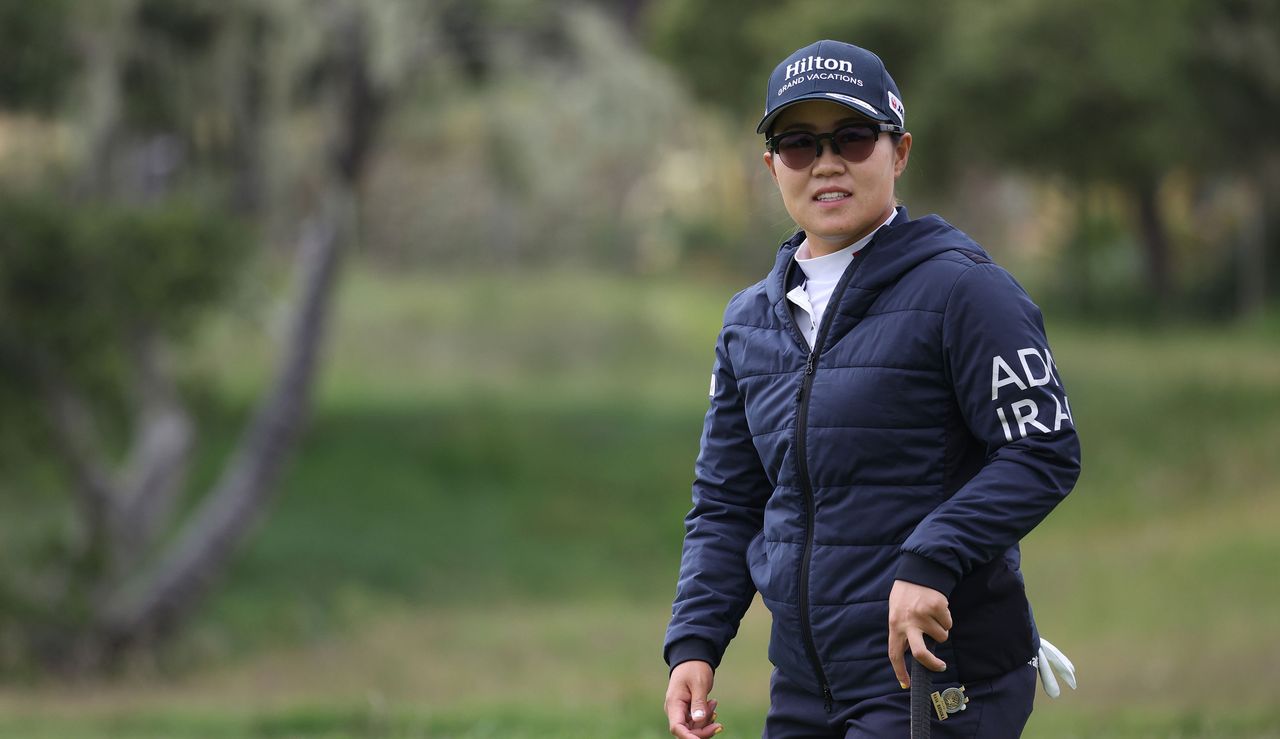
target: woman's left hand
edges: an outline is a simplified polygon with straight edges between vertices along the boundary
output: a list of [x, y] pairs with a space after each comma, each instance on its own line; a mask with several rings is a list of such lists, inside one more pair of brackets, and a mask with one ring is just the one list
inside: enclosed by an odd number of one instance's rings
[[948, 639], [952, 621], [947, 597], [937, 590], [903, 580], [896, 580], [891, 591], [889, 602], [889, 636], [888, 645], [889, 657], [901, 687], [906, 690], [910, 685], [910, 679], [905, 662], [905, 651], [909, 647], [915, 659], [929, 670], [940, 672], [946, 669], [945, 663], [927, 649], [924, 639], [926, 634], [940, 644]]

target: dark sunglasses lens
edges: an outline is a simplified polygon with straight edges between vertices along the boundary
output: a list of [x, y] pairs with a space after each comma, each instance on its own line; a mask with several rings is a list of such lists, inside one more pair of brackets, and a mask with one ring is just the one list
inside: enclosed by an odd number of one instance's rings
[[816, 157], [816, 141], [813, 135], [806, 133], [796, 133], [782, 136], [777, 139], [776, 147], [777, 153], [787, 167], [794, 169], [799, 169], [809, 166]]
[[850, 162], [857, 163], [866, 160], [874, 150], [877, 138], [877, 131], [870, 126], [864, 125], [843, 126], [830, 134], [817, 135], [805, 132], [780, 135], [775, 142], [776, 153], [787, 167], [794, 169], [800, 169], [810, 166], [818, 155], [819, 138], [829, 138], [842, 158]]
[[842, 127], [834, 132], [833, 137], [841, 156], [848, 161], [856, 163], [864, 161], [870, 156], [874, 149], [876, 141], [876, 132], [869, 126], [858, 125]]

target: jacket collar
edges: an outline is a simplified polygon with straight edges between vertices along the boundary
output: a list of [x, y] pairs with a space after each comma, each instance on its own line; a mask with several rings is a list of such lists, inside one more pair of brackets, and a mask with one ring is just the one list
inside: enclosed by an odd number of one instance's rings
[[[881, 291], [919, 264], [943, 252], [955, 249], [975, 252], [989, 259], [981, 247], [963, 233], [935, 214], [911, 221], [904, 206], [897, 206], [894, 220], [879, 230], [848, 267], [842, 281], [847, 281], [847, 286], [841, 295], [839, 308], [840, 312], [857, 316], [863, 315]], [[799, 268], [793, 268], [796, 251], [805, 238], [804, 231], [798, 231], [780, 245], [774, 266], [766, 282], [766, 293], [775, 310], [783, 309], [786, 292], [802, 280]]]

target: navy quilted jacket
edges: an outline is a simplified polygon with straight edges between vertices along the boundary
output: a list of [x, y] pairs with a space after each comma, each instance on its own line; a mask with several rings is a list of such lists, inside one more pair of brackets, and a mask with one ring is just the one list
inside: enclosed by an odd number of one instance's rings
[[778, 668], [816, 694], [850, 702], [899, 690], [887, 653], [888, 596], [895, 578], [926, 585], [947, 594], [955, 626], [935, 652], [948, 666], [937, 682], [968, 682], [1005, 673], [1035, 655], [1035, 631], [1020, 572], [1018, 543], [1073, 488], [1081, 456], [1066, 393], [1047, 343], [1040, 312], [1020, 286], [971, 239], [935, 215], [912, 221], [901, 207], [895, 219], [858, 253], [835, 288], [812, 351], [793, 320], [785, 293], [803, 278], [792, 257], [805, 236], [800, 232], [783, 244], [769, 276], [731, 299], [716, 347], [711, 403], [705, 419], [675, 601], [664, 650], [668, 665], [699, 658], [716, 666], [757, 591], [773, 616], [769, 657]]

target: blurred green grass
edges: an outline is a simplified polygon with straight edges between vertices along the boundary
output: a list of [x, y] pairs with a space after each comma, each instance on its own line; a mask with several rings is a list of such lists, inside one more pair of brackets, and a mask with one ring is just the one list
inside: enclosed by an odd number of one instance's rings
[[[732, 285], [712, 280], [654, 281], [569, 273], [438, 278], [376, 274], [356, 269], [346, 277], [314, 417], [270, 519], [240, 556], [210, 606], [179, 645], [111, 682], [73, 686], [41, 684], [0, 688], [0, 736], [171, 737], [651, 737], [665, 736], [660, 707], [666, 672], [658, 653], [674, 579], [714, 337]], [[1081, 688], [1056, 702], [1039, 701], [1027, 737], [1280, 737], [1274, 685], [1280, 682], [1280, 594], [1274, 586], [1280, 509], [1280, 349], [1274, 322], [1231, 328], [1099, 329], [1050, 321], [1049, 332], [1083, 438], [1085, 469], [1076, 492], [1025, 542], [1024, 564], [1041, 631], [1074, 658]], [[209, 481], [233, 439], [273, 344], [273, 325], [241, 313], [210, 327], [188, 369], [202, 394], [203, 446], [196, 482]], [[767, 698], [767, 615], [756, 605], [726, 660], [716, 687], [730, 736], [758, 736]]]

